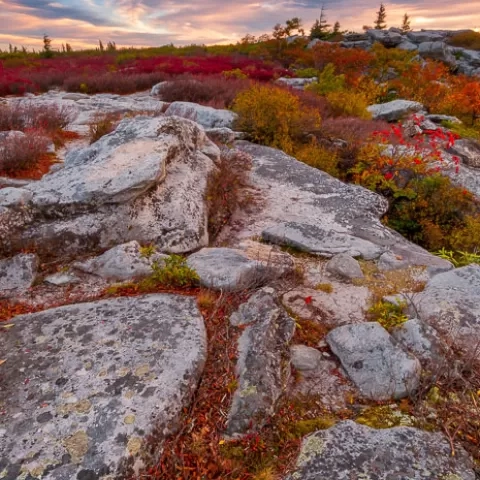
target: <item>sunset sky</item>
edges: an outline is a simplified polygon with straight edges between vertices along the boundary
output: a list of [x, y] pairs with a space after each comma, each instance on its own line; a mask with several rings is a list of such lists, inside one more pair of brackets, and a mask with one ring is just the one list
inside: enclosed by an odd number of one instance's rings
[[[0, 48], [5, 49], [9, 43], [17, 46], [40, 47], [43, 34], [48, 34], [53, 39], [52, 48], [59, 48], [62, 43], [69, 42], [75, 49], [96, 45], [99, 38], [105, 43], [115, 41], [118, 46], [155, 46], [171, 43], [178, 45], [194, 43], [206, 44], [235, 42], [248, 33], [257, 35], [271, 31], [274, 24], [295, 16], [300, 17], [308, 29], [318, 16], [322, 2], [325, 6], [329, 22], [340, 21], [343, 29], [361, 30], [363, 24], [372, 24], [379, 4], [377, 0], [255, 0], [205, 0], [192, 2], [178, 0], [0, 0]], [[386, 2], [388, 26], [398, 26], [404, 13], [409, 12], [414, 29], [443, 28], [453, 29], [468, 28], [480, 28], [480, 0], [470, 0], [454, 2], [450, 0], [400, 0]]]

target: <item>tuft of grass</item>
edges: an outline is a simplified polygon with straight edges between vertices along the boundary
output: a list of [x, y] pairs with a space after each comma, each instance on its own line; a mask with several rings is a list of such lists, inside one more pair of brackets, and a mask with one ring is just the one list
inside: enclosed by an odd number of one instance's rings
[[152, 245], [141, 246], [140, 249], [140, 256], [145, 258], [149, 258], [157, 252], [157, 249], [155, 245], [151, 244]]
[[434, 253], [441, 258], [450, 261], [456, 268], [466, 266], [472, 264], [480, 264], [480, 254], [468, 252], [447, 250], [443, 247], [442, 249]]
[[191, 268], [187, 264], [186, 259], [181, 256], [172, 254], [162, 262], [164, 264], [153, 263], [153, 274], [147, 279], [141, 282], [140, 287], [147, 287], [150, 285], [162, 285], [163, 287], [176, 288], [188, 288], [196, 286], [198, 284], [199, 280], [198, 274]]
[[333, 292], [333, 286], [329, 283], [322, 283], [315, 286], [316, 291], [317, 290], [322, 291], [329, 294]]
[[117, 116], [110, 114], [100, 114], [95, 116], [94, 120], [89, 126], [89, 131], [90, 145], [97, 141], [104, 136], [114, 131], [116, 124], [118, 120]]
[[406, 322], [408, 318], [403, 312], [405, 304], [398, 305], [383, 301], [380, 301], [375, 303], [369, 308], [368, 313], [371, 318], [379, 323], [388, 331]]
[[201, 311], [211, 311], [215, 305], [217, 301], [218, 297], [213, 291], [209, 290], [201, 290], [197, 296], [197, 303]]

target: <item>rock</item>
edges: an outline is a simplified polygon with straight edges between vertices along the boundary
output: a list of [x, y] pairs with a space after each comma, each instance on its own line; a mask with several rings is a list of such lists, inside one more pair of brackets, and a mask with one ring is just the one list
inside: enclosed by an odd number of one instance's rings
[[237, 137], [237, 133], [233, 131], [230, 128], [223, 127], [219, 128], [206, 129], [205, 133], [212, 141], [224, 144], [230, 144], [235, 141]]
[[349, 42], [353, 42], [368, 41], [370, 37], [367, 33], [358, 33], [352, 32], [354, 33], [346, 33], [343, 37], [345, 41]]
[[303, 345], [295, 345], [290, 348], [291, 363], [294, 368], [299, 371], [302, 372], [316, 369], [320, 363], [323, 357], [321, 352], [314, 348]]
[[457, 50], [453, 53], [459, 53], [462, 57], [462, 58], [466, 60], [470, 66], [475, 67], [480, 67], [480, 52], [476, 50], [472, 50], [460, 48], [461, 49], [455, 49]]
[[390, 122], [395, 122], [401, 119], [410, 113], [422, 111], [424, 107], [421, 103], [407, 100], [393, 100], [393, 101], [381, 104], [371, 105], [367, 109], [372, 115], [373, 119], [384, 120]]
[[327, 271], [334, 275], [344, 279], [351, 280], [365, 277], [357, 260], [350, 256], [345, 254], [340, 254], [335, 256], [330, 260], [328, 262], [326, 266]]
[[172, 102], [165, 112], [165, 116], [177, 116], [189, 119], [200, 124], [205, 128], [223, 128], [221, 127], [231, 128], [237, 118], [237, 114], [229, 110], [223, 110], [188, 102]]
[[187, 262], [188, 266], [197, 272], [200, 279], [200, 284], [208, 288], [232, 291], [252, 288], [261, 285], [270, 280], [278, 277], [282, 272], [276, 272], [274, 266], [269, 266], [257, 261], [251, 260], [247, 255], [240, 251], [228, 248], [205, 248], [188, 257]]
[[395, 255], [390, 252], [386, 252], [378, 259], [377, 266], [380, 271], [387, 271], [403, 269], [408, 268], [409, 264], [408, 260], [403, 259], [401, 256]]
[[414, 43], [419, 44], [426, 42], [428, 43], [441, 41], [445, 39], [446, 34], [441, 32], [435, 31], [421, 31], [413, 32], [407, 32], [408, 39]]
[[442, 41], [435, 41], [433, 42], [425, 42], [420, 44], [419, 49], [419, 54], [422, 58], [426, 58], [443, 62], [451, 66], [456, 66], [456, 60], [454, 56], [450, 51], [446, 43]]
[[39, 264], [38, 257], [34, 254], [20, 254], [11, 258], [0, 260], [0, 298], [7, 298], [15, 296], [25, 292], [32, 286], [35, 281]]
[[62, 96], [63, 101], [64, 100], [70, 100], [77, 101], [82, 100], [89, 99], [89, 95], [81, 93], [68, 93]]
[[318, 81], [317, 77], [307, 78], [293, 78], [281, 77], [276, 80], [276, 83], [287, 86], [291, 88], [298, 89], [303, 89], [307, 86]]
[[2, 358], [6, 360], [2, 367], [2, 386], [0, 400], [4, 414], [0, 419], [0, 429], [7, 431], [0, 439], [0, 461], [4, 478], [14, 480], [21, 470], [29, 477], [68, 480], [75, 478], [104, 478], [108, 475], [116, 477], [121, 463], [131, 454], [135, 459], [145, 453], [144, 437], [155, 429], [155, 439], [160, 445], [166, 436], [176, 432], [182, 414], [196, 388], [203, 370], [207, 352], [204, 323], [194, 298], [171, 295], [150, 295], [142, 297], [112, 299], [62, 307], [34, 314], [15, 317], [15, 326], [1, 335]]
[[403, 40], [402, 42], [397, 45], [397, 48], [403, 50], [410, 51], [414, 51], [418, 50], [418, 45], [407, 40]]
[[381, 43], [383, 45], [388, 48], [392, 48], [397, 46], [402, 43], [403, 39], [402, 35], [394, 31], [389, 30], [389, 31], [375, 29], [371, 29], [366, 32], [368, 36], [372, 41]]
[[0, 177], [0, 189], [2, 189], [8, 187], [20, 188], [27, 185], [32, 182], [29, 180], [19, 179], [15, 179], [7, 177]]
[[28, 208], [9, 209], [0, 216], [0, 255], [9, 255], [31, 244], [39, 254], [57, 257], [61, 255], [74, 257], [80, 254], [91, 253], [134, 240], [144, 244], [156, 244], [162, 251], [177, 253], [192, 251], [208, 244], [206, 193], [208, 177], [216, 168], [210, 156], [219, 155], [219, 150], [206, 136], [202, 128], [191, 121], [174, 117], [138, 117], [122, 121], [115, 131], [86, 148], [68, 152], [65, 161], [65, 168], [24, 187], [33, 194]]
[[275, 406], [287, 383], [290, 371], [288, 346], [295, 329], [295, 322], [279, 304], [272, 294], [264, 293], [250, 298], [240, 315], [244, 318], [243, 322], [248, 325], [243, 332], [238, 342], [238, 357], [236, 371], [238, 382], [238, 387], [234, 394], [226, 425], [226, 436], [230, 438], [239, 438], [251, 431], [261, 427], [275, 411]]
[[376, 322], [368, 322], [363, 324], [342, 326], [330, 331], [326, 338], [328, 344], [333, 352], [339, 359], [350, 378], [365, 397], [378, 401], [393, 398], [397, 399], [405, 397], [414, 392], [419, 382], [421, 369], [419, 361], [397, 346], [386, 330]]
[[450, 153], [459, 157], [463, 163], [469, 167], [474, 168], [480, 168], [480, 143], [472, 139], [458, 139], [455, 143], [448, 151]]
[[152, 265], [155, 263], [162, 265], [163, 259], [169, 256], [157, 253], [147, 256], [143, 255], [141, 247], [137, 241], [132, 241], [125, 244], [119, 245], [109, 250], [97, 257], [81, 262], [74, 262], [73, 267], [85, 273], [93, 274], [101, 277], [107, 280], [118, 281], [123, 281], [147, 277], [153, 273]]
[[282, 299], [285, 306], [296, 315], [302, 318], [317, 321], [326, 326], [331, 327], [354, 323], [359, 323], [365, 321], [365, 313], [370, 295], [368, 288], [355, 286], [343, 283], [332, 282], [324, 284], [326, 288], [322, 291], [320, 288], [312, 289], [299, 287], [286, 293]]
[[424, 322], [418, 319], [411, 319], [399, 326], [394, 328], [391, 332], [392, 337], [402, 345], [405, 349], [409, 351], [422, 361], [428, 364], [433, 364], [437, 368], [446, 361], [445, 356], [448, 348], [439, 335], [437, 331]]
[[234, 144], [239, 150], [248, 154], [252, 159], [252, 169], [250, 173], [249, 183], [261, 199], [254, 213], [237, 217], [236, 237], [239, 241], [261, 235], [263, 239], [278, 245], [291, 246], [307, 252], [329, 257], [342, 253], [366, 259], [378, 258], [385, 251], [389, 250], [408, 259], [411, 265], [443, 265], [448, 263], [407, 241], [400, 235], [385, 227], [379, 220], [387, 210], [389, 202], [374, 193], [358, 186], [345, 184], [325, 173], [302, 163], [278, 150], [242, 141]]
[[423, 292], [417, 293], [412, 299], [415, 311], [419, 319], [430, 325], [441, 333], [444, 337], [458, 346], [465, 349], [475, 348], [480, 338], [480, 265], [472, 265], [455, 269], [445, 273], [440, 273], [429, 280]]
[[447, 115], [435, 114], [429, 114], [425, 116], [427, 119], [439, 124], [440, 124], [445, 121], [445, 122], [449, 122], [459, 124], [463, 123], [456, 117]]
[[164, 87], [170, 83], [171, 82], [165, 81], [158, 83], [151, 88], [150, 95], [155, 96], [160, 96]]
[[370, 49], [372, 44], [370, 40], [366, 40], [362, 41], [344, 41], [340, 42], [340, 45], [345, 48], [357, 48], [366, 50]]
[[8, 187], [0, 189], [0, 207], [12, 207], [26, 205], [30, 201], [32, 197], [32, 193], [28, 190], [21, 188]]
[[316, 480], [321, 479], [338, 480], [353, 479], [390, 480], [398, 479], [421, 480], [425, 479], [438, 480], [443, 479], [476, 480], [473, 463], [466, 451], [460, 446], [455, 445], [455, 458], [451, 454], [451, 446], [442, 433], [424, 431], [410, 427], [398, 427], [378, 430], [348, 420], [339, 423], [333, 427], [315, 432], [303, 440], [295, 471], [287, 480]]
[[66, 272], [64, 273], [58, 272], [60, 273], [53, 274], [45, 277], [44, 281], [49, 284], [57, 286], [63, 286], [72, 284], [80, 282], [80, 279], [74, 275]]

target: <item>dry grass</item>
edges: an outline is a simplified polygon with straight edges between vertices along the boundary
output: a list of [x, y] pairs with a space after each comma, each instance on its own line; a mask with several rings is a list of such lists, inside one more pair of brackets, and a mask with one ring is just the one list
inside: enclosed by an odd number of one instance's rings
[[94, 120], [89, 126], [89, 138], [90, 144], [95, 142], [104, 136], [114, 131], [119, 120], [119, 116], [114, 114], [97, 114], [94, 119]]
[[453, 46], [458, 47], [475, 50], [480, 50], [480, 32], [469, 31], [465, 32], [458, 33], [450, 38], [448, 43]]

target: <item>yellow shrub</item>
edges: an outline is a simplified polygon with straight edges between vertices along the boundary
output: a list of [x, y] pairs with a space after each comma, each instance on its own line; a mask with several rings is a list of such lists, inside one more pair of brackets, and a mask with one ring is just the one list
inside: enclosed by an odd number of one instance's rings
[[339, 159], [336, 153], [329, 150], [320, 145], [315, 141], [313, 141], [309, 144], [303, 145], [296, 150], [294, 155], [298, 160], [303, 162], [312, 167], [317, 168], [333, 176], [337, 177], [339, 176], [338, 163]]
[[340, 116], [351, 116], [366, 119], [370, 119], [371, 115], [367, 110], [368, 102], [366, 96], [362, 93], [345, 91], [341, 92], [335, 92], [329, 93], [326, 97], [335, 115]]
[[234, 102], [233, 109], [239, 116], [236, 127], [250, 135], [253, 141], [281, 149], [289, 154], [294, 153], [294, 143], [305, 134], [318, 130], [321, 122], [320, 114], [316, 110], [301, 105], [299, 98], [287, 90], [277, 87], [273, 87], [256, 84], [249, 89], [239, 94]]
[[463, 227], [455, 231], [452, 235], [452, 242], [454, 249], [461, 250], [480, 253], [480, 215], [470, 215], [465, 218]]

